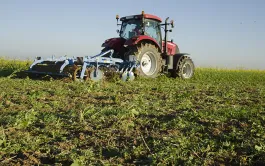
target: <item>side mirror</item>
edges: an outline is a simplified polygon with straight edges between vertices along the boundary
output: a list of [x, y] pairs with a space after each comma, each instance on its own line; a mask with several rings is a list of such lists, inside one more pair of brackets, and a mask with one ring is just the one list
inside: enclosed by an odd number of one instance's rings
[[117, 24], [118, 26], [119, 15], [116, 15]]
[[172, 28], [174, 28], [174, 21], [172, 19], [170, 23]]
[[118, 28], [116, 32], [119, 33], [120, 33], [120, 30]]

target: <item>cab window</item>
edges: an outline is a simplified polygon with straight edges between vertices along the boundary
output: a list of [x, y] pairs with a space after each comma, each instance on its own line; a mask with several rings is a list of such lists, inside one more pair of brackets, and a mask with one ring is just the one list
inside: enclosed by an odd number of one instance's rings
[[155, 39], [159, 45], [161, 43], [161, 39], [160, 26], [158, 22], [150, 19], [145, 19], [145, 35], [149, 36]]

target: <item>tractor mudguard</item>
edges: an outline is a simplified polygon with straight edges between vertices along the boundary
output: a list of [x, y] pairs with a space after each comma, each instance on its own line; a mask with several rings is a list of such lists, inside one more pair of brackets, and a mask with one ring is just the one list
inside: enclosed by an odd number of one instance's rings
[[126, 47], [136, 45], [141, 42], [146, 42], [153, 43], [159, 50], [161, 53], [161, 48], [157, 42], [152, 38], [148, 36], [144, 35], [138, 35], [140, 36], [136, 36], [131, 38], [124, 43], [125, 48]]

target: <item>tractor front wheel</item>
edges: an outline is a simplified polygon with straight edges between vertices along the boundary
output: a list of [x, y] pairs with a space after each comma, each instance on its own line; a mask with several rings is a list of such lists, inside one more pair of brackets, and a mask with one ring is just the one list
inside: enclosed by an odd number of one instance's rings
[[177, 77], [179, 77], [183, 79], [189, 79], [193, 77], [195, 69], [195, 66], [191, 58], [187, 56], [179, 56], [174, 58], [176, 58], [177, 65], [176, 63], [176, 70], [172, 70], [171, 72], [172, 76], [176, 78]]
[[136, 68], [136, 75], [145, 77], [149, 77], [154, 78], [158, 76], [161, 71], [162, 62], [162, 58], [159, 51], [158, 50], [155, 46], [149, 43], [145, 43], [147, 44], [142, 44], [138, 47], [134, 47], [129, 50], [126, 54], [125, 56], [128, 61], [130, 58], [131, 57], [135, 58], [135, 60], [140, 62], [140, 66], [137, 70]]

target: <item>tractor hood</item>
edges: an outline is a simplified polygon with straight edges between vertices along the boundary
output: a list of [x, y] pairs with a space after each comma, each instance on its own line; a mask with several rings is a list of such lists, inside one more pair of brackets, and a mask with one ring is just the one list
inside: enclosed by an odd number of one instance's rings
[[116, 38], [112, 38], [105, 40], [103, 44], [102, 43], [102, 47], [113, 48], [114, 50], [118, 50], [123, 46], [126, 41], [125, 39], [118, 37]]

